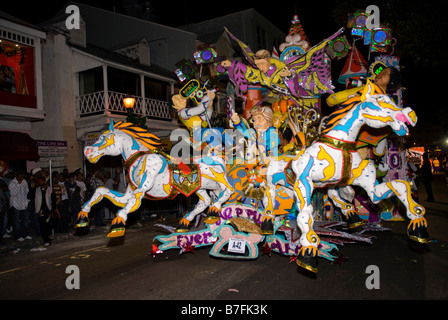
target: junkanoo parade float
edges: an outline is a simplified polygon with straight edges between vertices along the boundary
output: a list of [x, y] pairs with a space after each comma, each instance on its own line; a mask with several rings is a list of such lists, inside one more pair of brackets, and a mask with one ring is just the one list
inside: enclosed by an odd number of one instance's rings
[[[424, 208], [416, 202], [414, 185], [405, 172], [406, 160], [399, 142], [417, 122], [417, 115], [411, 108], [403, 106], [399, 59], [391, 54], [395, 43], [389, 28], [370, 28], [366, 22], [370, 13], [360, 10], [351, 15], [349, 28], [341, 30], [312, 47], [296, 15], [285, 43], [272, 54], [265, 49], [255, 53], [225, 28], [225, 33], [236, 43], [244, 54], [244, 59], [231, 61], [218, 55], [214, 48], [208, 47], [193, 54], [195, 61], [185, 59], [178, 64], [176, 72], [183, 88], [171, 99], [181, 121], [189, 131], [175, 149], [188, 150], [179, 157], [177, 152], [164, 152], [157, 136], [130, 122], [112, 122], [94, 145], [85, 148], [84, 155], [93, 164], [106, 155], [123, 157], [129, 185], [125, 194], [102, 187], [98, 188], [79, 214], [76, 228], [88, 228], [91, 208], [105, 198], [121, 208], [112, 223], [108, 238], [124, 237], [127, 216], [139, 209], [144, 198], [153, 200], [172, 199], [181, 194], [188, 197], [195, 193], [199, 199], [197, 205], [180, 220], [177, 227], [162, 225], [168, 233], [157, 236], [152, 242], [152, 256], [171, 249], [187, 252], [199, 247], [211, 247], [209, 254], [214, 257], [232, 259], [258, 259], [260, 248], [263, 254], [274, 252], [287, 256], [301, 268], [317, 273], [317, 258], [335, 261], [339, 246], [349, 243], [372, 243], [374, 237], [365, 233], [385, 230], [378, 221], [409, 218], [407, 233], [411, 240], [421, 243], [429, 242]], [[206, 69], [226, 83], [227, 128], [211, 127], [212, 103], [216, 96], [216, 88], [205, 74]], [[331, 73], [331, 59], [348, 59], [338, 81], [348, 89], [335, 93]], [[362, 40], [376, 58], [370, 67], [357, 49], [356, 40]], [[321, 109], [322, 95], [329, 95], [325, 102], [335, 111], [323, 118]], [[236, 112], [236, 101], [242, 101], [242, 115]], [[265, 94], [253, 100], [250, 90]], [[397, 206], [405, 210], [405, 217], [399, 217]], [[346, 36], [356, 39], [350, 45]]]

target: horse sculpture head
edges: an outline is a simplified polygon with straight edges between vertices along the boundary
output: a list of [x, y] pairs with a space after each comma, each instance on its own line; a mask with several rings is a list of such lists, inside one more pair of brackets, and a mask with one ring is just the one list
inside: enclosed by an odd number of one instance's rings
[[85, 148], [84, 153], [85, 157], [92, 163], [96, 163], [104, 156], [115, 156], [122, 155], [125, 160], [131, 155], [139, 151], [147, 151], [151, 149], [155, 149], [162, 144], [161, 143], [159, 138], [143, 129], [132, 124], [133, 123], [122, 122], [114, 123], [112, 119], [108, 131], [103, 133], [93, 145]]
[[382, 128], [388, 126], [399, 136], [404, 136], [409, 133], [409, 126], [415, 127], [418, 119], [415, 111], [408, 107], [403, 109], [398, 107], [387, 95], [376, 92], [376, 87], [369, 81], [362, 95], [360, 108], [365, 124], [373, 128]]

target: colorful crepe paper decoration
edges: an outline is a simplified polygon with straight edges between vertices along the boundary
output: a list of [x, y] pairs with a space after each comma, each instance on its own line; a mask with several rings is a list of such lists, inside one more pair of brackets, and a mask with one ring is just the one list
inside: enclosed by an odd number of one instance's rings
[[163, 252], [163, 251], [159, 249], [159, 247], [154, 244], [152, 246], [152, 250], [147, 254], [152, 255], [153, 259], [154, 257], [155, 259], [156, 255], [164, 253]]
[[361, 77], [367, 77], [368, 71], [368, 64], [354, 43], [352, 47], [351, 53], [346, 62], [339, 78], [338, 82], [342, 84], [346, 84], [348, 79], [353, 79], [357, 80]]
[[330, 56], [330, 58], [339, 60], [346, 57], [349, 53], [352, 47], [351, 46], [348, 42], [347, 37], [344, 35], [335, 39], [330, 42], [326, 49], [326, 53]]
[[371, 17], [371, 13], [360, 10], [358, 10], [353, 14], [349, 15], [348, 24], [347, 24], [349, 28], [352, 28], [351, 34], [355, 37], [359, 37], [364, 39], [364, 45], [370, 46], [370, 53], [379, 52], [384, 53], [388, 51], [390, 47], [394, 45], [394, 40], [392, 36], [392, 31], [390, 28], [381, 26], [379, 24], [375, 27], [370, 26], [371, 30], [367, 24], [368, 19]]

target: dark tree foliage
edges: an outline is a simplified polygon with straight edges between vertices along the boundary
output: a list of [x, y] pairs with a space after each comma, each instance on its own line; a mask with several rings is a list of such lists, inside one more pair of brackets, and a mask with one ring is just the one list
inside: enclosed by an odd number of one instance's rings
[[401, 0], [374, 1], [369, 0], [336, 0], [333, 12], [333, 18], [339, 25], [345, 25], [347, 20], [348, 13], [354, 12], [358, 9], [366, 10], [367, 6], [373, 4], [378, 6], [380, 10], [381, 23], [390, 27], [393, 32], [393, 36], [397, 39], [396, 52], [407, 64], [419, 67], [429, 67], [444, 68], [448, 67], [448, 60], [443, 53], [442, 48], [446, 46], [448, 26], [448, 19], [447, 2], [443, 0], [409, 1]]

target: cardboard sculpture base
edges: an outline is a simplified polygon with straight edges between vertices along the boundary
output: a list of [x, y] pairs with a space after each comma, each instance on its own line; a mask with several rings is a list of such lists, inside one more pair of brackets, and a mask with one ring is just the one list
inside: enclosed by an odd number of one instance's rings
[[[262, 212], [246, 205], [227, 205], [222, 208], [219, 222], [210, 225], [199, 222], [195, 229], [185, 233], [174, 233], [158, 236], [153, 240], [160, 242], [158, 249], [162, 251], [177, 249], [182, 253], [188, 248], [211, 247], [209, 254], [214, 257], [226, 259], [243, 260], [253, 260], [259, 258], [261, 246], [264, 254], [274, 252], [291, 257], [297, 256], [301, 247], [299, 243], [300, 235], [293, 221], [286, 222], [280, 218], [276, 218], [273, 235], [265, 236], [259, 233], [259, 223]], [[321, 244], [319, 248], [319, 257], [333, 262], [337, 257], [332, 255], [338, 251], [338, 245], [343, 245], [347, 243], [365, 243], [372, 244], [372, 236], [335, 230], [346, 223], [340, 222], [329, 222], [315, 221], [316, 232], [321, 238]], [[168, 226], [158, 225], [171, 231], [175, 229]]]

